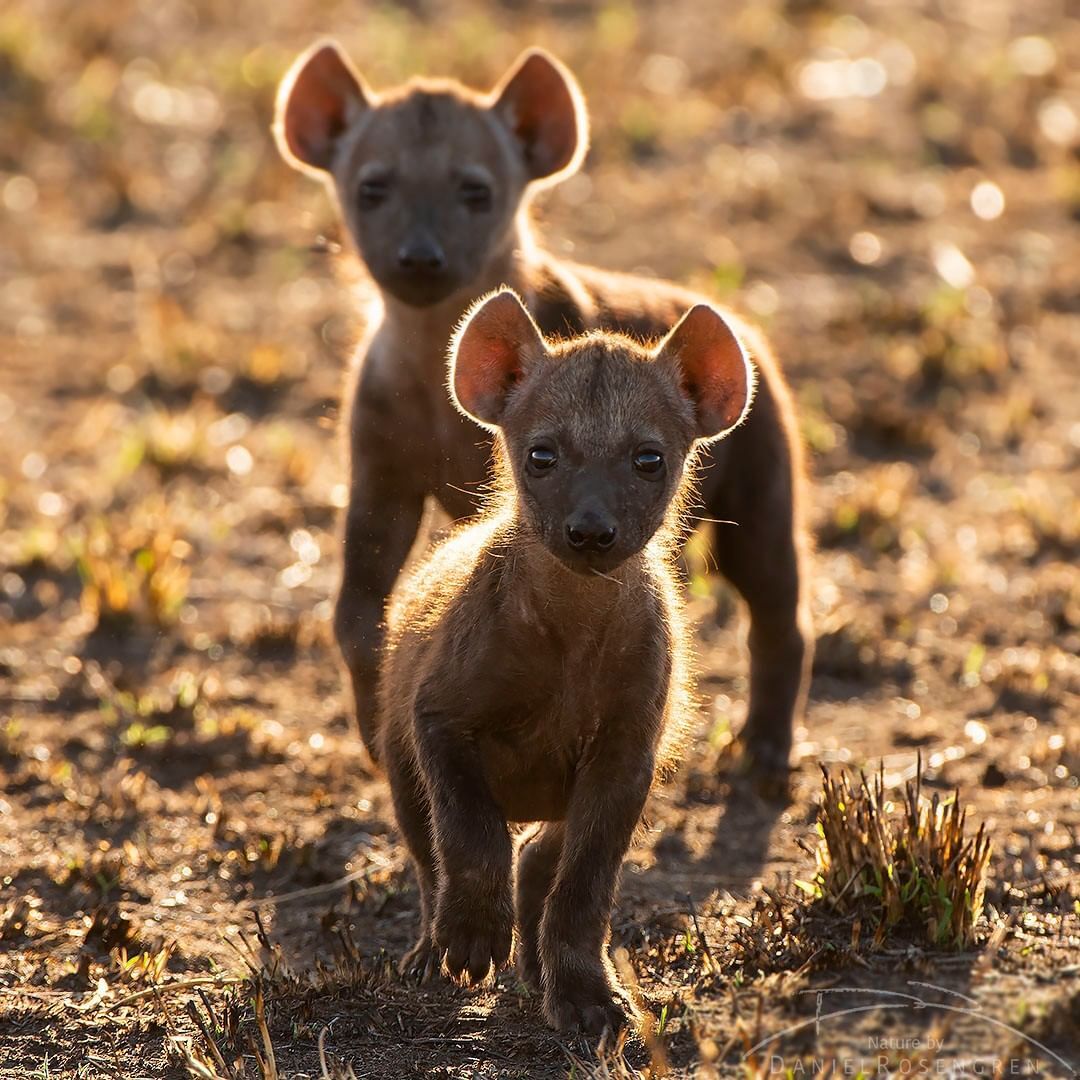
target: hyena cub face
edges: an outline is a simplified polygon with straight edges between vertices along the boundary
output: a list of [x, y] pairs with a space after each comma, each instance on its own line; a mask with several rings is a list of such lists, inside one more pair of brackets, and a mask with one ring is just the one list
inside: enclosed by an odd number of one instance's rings
[[483, 276], [488, 263], [511, 243], [513, 221], [531, 183], [552, 183], [578, 168], [586, 143], [586, 121], [582, 98], [573, 77], [555, 59], [540, 51], [527, 52], [500, 85], [486, 96], [452, 83], [420, 80], [381, 96], [371, 91], [334, 43], [323, 43], [300, 57], [281, 86], [275, 128], [283, 154], [296, 166], [331, 178], [346, 224], [367, 267], [380, 289], [406, 304], [420, 308], [440, 302]]
[[598, 334], [563, 345], [548, 345], [513, 293], [506, 291], [487, 301], [457, 335], [452, 386], [459, 407], [488, 427], [499, 429], [525, 519], [547, 549], [569, 568], [583, 573], [611, 571], [644, 548], [666, 519], [698, 440], [714, 439], [738, 424], [749, 410], [754, 374], [739, 342], [723, 318], [706, 304], [693, 307], [663, 341], [651, 350], [616, 335]]

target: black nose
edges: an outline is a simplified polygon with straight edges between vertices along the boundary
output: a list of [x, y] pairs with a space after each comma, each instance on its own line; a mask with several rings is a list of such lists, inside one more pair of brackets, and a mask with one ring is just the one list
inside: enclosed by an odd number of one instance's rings
[[591, 515], [585, 515], [580, 518], [568, 523], [566, 527], [567, 542], [572, 549], [579, 551], [590, 550], [600, 552], [608, 551], [616, 541], [617, 530], [614, 524]]
[[446, 268], [446, 255], [434, 238], [426, 237], [408, 241], [401, 246], [398, 253], [398, 263], [401, 268], [411, 272], [434, 273]]

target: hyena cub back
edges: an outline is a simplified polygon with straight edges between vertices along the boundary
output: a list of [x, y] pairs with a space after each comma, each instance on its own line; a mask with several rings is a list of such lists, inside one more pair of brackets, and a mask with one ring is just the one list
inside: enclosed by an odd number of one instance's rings
[[[451, 384], [458, 408], [494, 433], [501, 485], [482, 516], [444, 541], [400, 584], [390, 607], [380, 686], [379, 751], [388, 772], [398, 819], [414, 860], [421, 890], [421, 936], [402, 968], [429, 971], [442, 964], [455, 977], [478, 981], [508, 961], [516, 916], [520, 974], [542, 992], [545, 1017], [558, 1029], [594, 1031], [623, 1026], [632, 1012], [604, 953], [618, 872], [653, 780], [665, 733], [678, 725], [688, 699], [686, 645], [671, 558], [679, 508], [698, 447], [737, 426], [749, 406], [753, 375], [741, 346], [719, 313], [696, 306], [655, 349], [599, 332], [558, 345], [546, 342], [514, 294], [504, 290], [476, 306], [456, 338]], [[514, 846], [507, 822], [544, 822], [520, 853], [514, 904]]]

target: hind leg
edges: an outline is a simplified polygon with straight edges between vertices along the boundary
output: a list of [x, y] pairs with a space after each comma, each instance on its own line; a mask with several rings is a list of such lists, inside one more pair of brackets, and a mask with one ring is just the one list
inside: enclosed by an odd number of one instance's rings
[[385, 765], [390, 783], [396, 818], [412, 858], [420, 895], [420, 930], [416, 943], [399, 964], [399, 973], [418, 976], [425, 980], [437, 972], [439, 960], [431, 933], [437, 877], [437, 869], [431, 841], [430, 808], [427, 794], [413, 764], [400, 746], [393, 739], [387, 740]]
[[563, 846], [565, 831], [563, 822], [548, 822], [522, 847], [518, 857], [516, 888], [516, 916], [519, 936], [518, 969], [521, 980], [535, 990], [541, 990], [540, 927], [544, 906], [555, 876]]
[[713, 525], [712, 546], [718, 567], [746, 601], [749, 615], [750, 689], [748, 718], [741, 735], [747, 765], [763, 780], [768, 793], [781, 786], [786, 791], [794, 722], [804, 707], [813, 648], [806, 583], [808, 543], [803, 522], [803, 467], [798, 428], [788, 391], [762, 342], [755, 349], [761, 380], [748, 422], [727, 438], [712, 457], [716, 467], [705, 472], [702, 495], [708, 518], [738, 523]]
[[789, 516], [760, 513], [742, 518], [739, 526], [715, 526], [724, 531], [713, 546], [720, 570], [744, 598], [749, 611], [750, 695], [748, 717], [740, 737], [749, 767], [757, 773], [779, 779], [788, 773], [793, 726], [804, 708], [813, 649], [813, 639], [805, 590], [803, 543], [798, 524]]

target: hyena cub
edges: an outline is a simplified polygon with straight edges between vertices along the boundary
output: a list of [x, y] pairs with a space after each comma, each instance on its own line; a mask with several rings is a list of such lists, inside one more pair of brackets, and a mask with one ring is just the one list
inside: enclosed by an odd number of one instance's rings
[[502, 290], [476, 306], [455, 336], [451, 393], [461, 412], [494, 433], [499, 484], [480, 517], [449, 536], [399, 585], [389, 606], [376, 743], [390, 780], [397, 818], [413, 855], [421, 893], [421, 936], [402, 969], [432, 971], [441, 964], [455, 977], [478, 981], [509, 959], [514, 923], [514, 844], [507, 822], [544, 822], [517, 859], [516, 906], [520, 975], [542, 992], [544, 1016], [555, 1028], [595, 1033], [624, 1026], [633, 1010], [614, 978], [605, 950], [617, 876], [657, 769], [685, 715], [690, 697], [680, 593], [672, 566], [679, 515], [698, 448], [736, 428], [748, 411], [754, 373], [732, 329], [711, 307], [696, 305], [654, 349], [601, 331], [557, 344], [546, 341], [513, 292]]
[[[351, 676], [361, 734], [376, 757], [374, 697], [384, 604], [415, 540], [427, 496], [434, 498], [453, 519], [473, 514], [488, 469], [488, 448], [443, 393], [445, 345], [466, 309], [481, 295], [504, 285], [517, 291], [544, 334], [563, 335], [599, 328], [655, 341], [701, 298], [668, 283], [616, 275], [556, 258], [537, 244], [529, 229], [528, 208], [534, 193], [575, 172], [585, 154], [587, 121], [582, 94], [568, 69], [539, 49], [528, 51], [489, 94], [448, 81], [418, 80], [389, 91], [374, 93], [333, 43], [320, 43], [296, 60], [279, 93], [276, 129], [282, 152], [292, 164], [331, 182], [347, 229], [380, 292], [383, 310], [371, 320], [354, 382], [349, 419], [351, 482], [344, 534], [344, 571], [335, 617], [335, 632]], [[753, 358], [760, 377], [753, 414], [730, 438], [703, 451], [700, 510], [716, 565], [742, 594], [750, 611], [750, 702], [742, 736], [750, 761], [768, 773], [786, 773], [794, 719], [803, 701], [812, 642], [804, 584], [800, 446], [787, 386], [761, 335], [726, 315]]]

